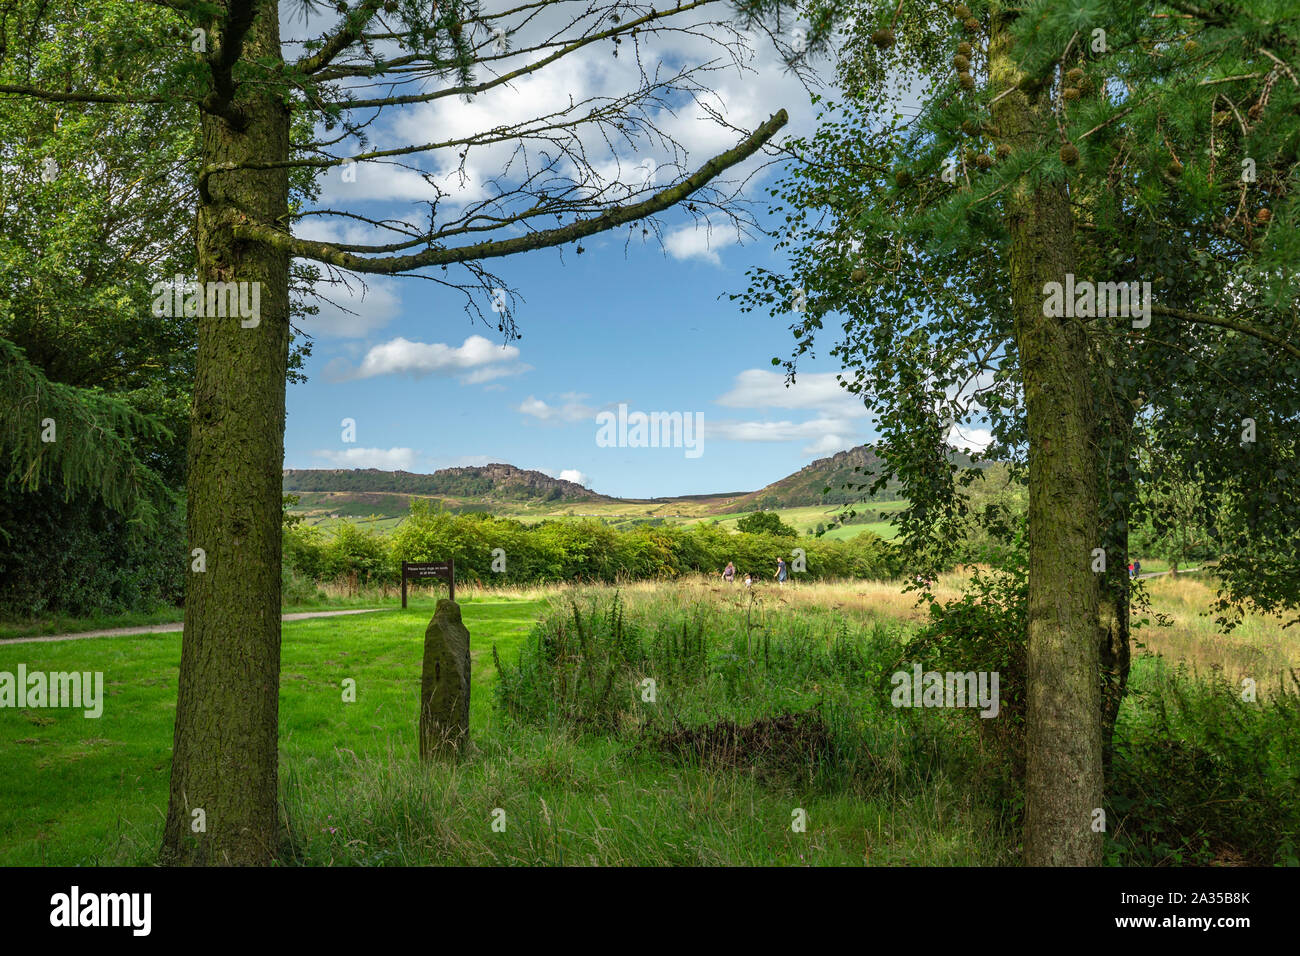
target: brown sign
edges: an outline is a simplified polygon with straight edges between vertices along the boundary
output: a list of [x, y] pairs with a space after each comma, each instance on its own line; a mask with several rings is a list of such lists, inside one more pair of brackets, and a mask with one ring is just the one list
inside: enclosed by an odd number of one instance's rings
[[402, 562], [402, 607], [407, 608], [407, 585], [408, 579], [444, 579], [449, 583], [450, 600], [455, 601], [454, 578], [454, 559], [442, 562]]

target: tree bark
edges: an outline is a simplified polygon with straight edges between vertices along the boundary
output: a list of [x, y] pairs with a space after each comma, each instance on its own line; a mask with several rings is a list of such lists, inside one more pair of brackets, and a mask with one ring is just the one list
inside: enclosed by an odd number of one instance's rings
[[1110, 781], [1114, 731], [1119, 710], [1126, 692], [1131, 659], [1131, 583], [1129, 577], [1129, 525], [1132, 508], [1131, 436], [1134, 422], [1133, 399], [1123, 394], [1106, 359], [1096, 363], [1107, 377], [1099, 379], [1098, 388], [1117, 398], [1118, 405], [1101, 411], [1100, 434], [1106, 451], [1101, 460], [1099, 491], [1117, 484], [1124, 493], [1121, 497], [1099, 494], [1098, 513], [1107, 529], [1104, 544], [1108, 560], [1107, 571], [1102, 580], [1099, 657], [1101, 673], [1101, 730], [1103, 753], [1103, 787]]
[[1109, 565], [1102, 598], [1101, 637], [1099, 648], [1099, 664], [1101, 671], [1101, 736], [1103, 752], [1102, 762], [1103, 782], [1109, 781], [1113, 751], [1112, 740], [1119, 710], [1127, 689], [1127, 680], [1131, 662], [1130, 633], [1130, 594], [1127, 568], [1128, 540], [1127, 531], [1117, 537], [1115, 550], [1107, 551], [1113, 564]]
[[[260, 282], [260, 309], [256, 326], [246, 327], [239, 317], [199, 317], [197, 359], [188, 454], [188, 545], [206, 551], [206, 570], [188, 573], [170, 792], [162, 858], [167, 863], [249, 865], [270, 863], [279, 851], [277, 746], [280, 651], [281, 492], [289, 331], [288, 256], [267, 243], [235, 239], [232, 226], [246, 215], [264, 222], [286, 223], [289, 181], [284, 169], [238, 171], [211, 176], [198, 209], [196, 228], [200, 282]], [[289, 155], [289, 112], [282, 100], [237, 86], [232, 102], [238, 116], [204, 109], [201, 119], [203, 164], [287, 159]], [[246, 57], [280, 56], [277, 3], [261, 3], [243, 44]]]
[[[1025, 178], [1009, 194], [1006, 209], [1015, 333], [1025, 396], [1029, 451], [1029, 617], [1024, 860], [1027, 865], [1098, 865], [1101, 860], [1101, 834], [1093, 827], [1094, 811], [1102, 807], [1102, 766], [1098, 619], [1099, 583], [1092, 569], [1092, 550], [1098, 547], [1095, 419], [1085, 322], [1077, 318], [1044, 316], [1044, 285], [1075, 271], [1076, 256], [1068, 191], [1065, 183]], [[999, 99], [992, 116], [1000, 138], [1015, 150], [1040, 148], [1056, 126], [1044, 100], [1016, 91]], [[1001, 91], [1017, 85], [1022, 78], [1004, 15], [993, 21], [989, 52], [991, 88]]]

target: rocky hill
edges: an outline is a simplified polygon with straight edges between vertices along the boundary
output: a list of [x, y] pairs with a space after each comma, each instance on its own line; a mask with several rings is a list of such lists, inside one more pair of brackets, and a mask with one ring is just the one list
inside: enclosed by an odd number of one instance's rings
[[444, 469], [428, 474], [372, 469], [284, 469], [283, 488], [285, 492], [368, 492], [528, 501], [607, 501], [611, 499], [567, 480], [555, 478], [538, 471], [521, 469], [503, 462], [488, 465]]

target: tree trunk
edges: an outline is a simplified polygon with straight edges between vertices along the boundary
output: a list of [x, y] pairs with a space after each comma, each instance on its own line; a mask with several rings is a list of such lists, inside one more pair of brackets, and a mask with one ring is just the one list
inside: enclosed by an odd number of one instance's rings
[[[1044, 283], [1064, 281], [1076, 262], [1068, 191], [1065, 184], [1024, 179], [1014, 188], [1006, 202], [1015, 333], [1025, 394], [1029, 452], [1029, 619], [1024, 860], [1027, 865], [1099, 865], [1102, 834], [1094, 829], [1094, 811], [1102, 806], [1098, 608], [1099, 584], [1090, 564], [1098, 541], [1095, 415], [1085, 326], [1081, 319], [1044, 317]], [[1032, 100], [1019, 91], [1000, 98], [993, 111], [1000, 139], [1016, 150], [1036, 148], [1045, 132], [1052, 136], [1056, 127], [1040, 96]], [[1023, 76], [1016, 64], [1008, 21], [1000, 17], [993, 24], [990, 45], [990, 86], [999, 91], [1016, 86]]]
[[1101, 736], [1103, 751], [1103, 781], [1110, 780], [1113, 735], [1118, 713], [1127, 689], [1127, 681], [1131, 660], [1130, 637], [1130, 596], [1127, 566], [1127, 531], [1117, 538], [1115, 550], [1108, 550], [1109, 564], [1102, 600], [1100, 655], [1101, 681]]
[[[265, 864], [279, 852], [277, 751], [280, 642], [281, 494], [289, 324], [288, 256], [264, 244], [234, 241], [230, 228], [244, 211], [262, 221], [286, 222], [289, 183], [285, 169], [214, 174], [199, 204], [196, 227], [200, 282], [260, 282], [259, 320], [206, 316], [198, 319], [198, 347], [187, 477], [189, 547], [206, 551], [206, 570], [188, 573], [170, 792], [162, 858], [167, 863]], [[234, 96], [246, 122], [235, 125], [204, 110], [201, 123], [203, 164], [289, 158], [289, 114], [283, 101], [245, 89]], [[277, 3], [262, 4], [245, 42], [245, 57], [280, 56]]]
[[1107, 529], [1103, 537], [1108, 563], [1102, 583], [1099, 654], [1101, 674], [1101, 729], [1103, 752], [1103, 786], [1110, 781], [1114, 730], [1119, 710], [1126, 692], [1131, 659], [1130, 630], [1131, 583], [1129, 576], [1129, 532], [1133, 492], [1131, 460], [1134, 399], [1124, 394], [1112, 368], [1104, 358], [1098, 364], [1105, 377], [1098, 380], [1098, 388], [1119, 398], [1117, 406], [1101, 412], [1101, 443], [1106, 449], [1099, 475], [1101, 488], [1119, 487], [1123, 495], [1100, 494], [1098, 502], [1098, 513]]

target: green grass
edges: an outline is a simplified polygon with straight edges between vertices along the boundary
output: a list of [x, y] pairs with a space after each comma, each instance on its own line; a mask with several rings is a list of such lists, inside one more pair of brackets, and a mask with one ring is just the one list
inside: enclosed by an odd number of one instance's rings
[[[0, 865], [41, 864], [68, 865], [147, 862], [160, 841], [162, 815], [166, 802], [180, 650], [180, 633], [0, 646], [0, 671], [15, 672], [21, 662], [31, 671], [103, 671], [106, 700], [102, 717], [90, 720], [77, 711], [58, 709], [0, 710], [0, 761], [5, 769], [4, 801], [0, 802]], [[281, 698], [281, 746], [287, 767], [333, 759], [337, 747], [363, 758], [415, 746], [415, 723], [423, 634], [435, 602], [428, 600], [407, 610], [285, 623], [283, 630]], [[541, 609], [541, 602], [498, 600], [462, 604], [473, 638], [474, 677], [473, 720], [480, 727], [488, 718], [492, 641], [506, 649], [518, 645]], [[342, 704], [341, 681], [349, 676], [357, 681], [357, 703]]]
[[[1012, 861], [1008, 843], [991, 839], [988, 815], [945, 782], [888, 796], [828, 790], [793, 782], [775, 785], [742, 770], [724, 771], [633, 749], [614, 737], [574, 734], [563, 725], [534, 726], [505, 717], [493, 708], [493, 644], [505, 662], [514, 661], [547, 602], [488, 598], [461, 602], [473, 642], [472, 754], [458, 766], [425, 766], [416, 759], [416, 714], [423, 632], [434, 606], [430, 598], [404, 611], [286, 623], [283, 632], [281, 699], [281, 772], [287, 816], [299, 862], [314, 864], [969, 864]], [[93, 722], [70, 710], [0, 710], [0, 758], [5, 768], [5, 798], [0, 805], [0, 865], [149, 864], [157, 851], [166, 802], [180, 634], [0, 646], [0, 670], [100, 670], [106, 675], [104, 716]], [[828, 614], [788, 617], [805, 634], [834, 619]], [[341, 681], [357, 680], [357, 703], [342, 703]], [[807, 812], [808, 832], [795, 833], [790, 826], [794, 809]], [[506, 812], [506, 832], [493, 832], [492, 814], [497, 807]]]
[[[497, 516], [514, 518], [528, 524], [535, 524], [545, 520], [597, 518], [614, 527], [626, 527], [652, 518], [673, 525], [690, 525], [712, 521], [733, 531], [739, 518], [751, 511], [723, 512], [730, 499], [719, 498], [701, 501], [627, 502], [568, 502], [561, 504], [483, 501], [478, 506]], [[342, 523], [353, 523], [363, 528], [388, 533], [403, 521], [407, 512], [404, 507], [378, 512], [372, 500], [354, 501], [343, 499], [331, 504], [330, 496], [319, 493], [303, 493], [301, 505], [294, 511], [304, 515], [308, 524], [328, 531]], [[853, 524], [832, 528], [825, 535], [833, 539], [847, 539], [867, 529], [887, 540], [895, 538], [896, 530], [888, 520], [863, 520], [883, 513], [887, 515], [906, 507], [902, 500], [856, 504], [857, 516]], [[803, 534], [811, 534], [819, 524], [829, 526], [848, 507], [831, 505], [775, 509], [782, 520]], [[472, 503], [456, 499], [447, 499], [446, 505], [454, 510]], [[402, 504], [400, 496], [387, 496]]]
[[[461, 763], [425, 765], [416, 758], [416, 722], [423, 635], [436, 597], [420, 593], [408, 609], [284, 624], [280, 718], [282, 790], [292, 848], [284, 862], [312, 865], [540, 864], [659, 865], [1000, 865], [1017, 863], [1016, 803], [967, 714], [893, 710], [878, 690], [908, 627], [879, 595], [854, 582], [748, 594], [701, 581], [631, 585], [621, 593], [630, 630], [563, 632], [574, 616], [558, 594], [458, 593], [472, 640], [471, 750]], [[0, 807], [0, 865], [145, 865], [155, 860], [167, 797], [180, 636], [173, 634], [0, 646], [0, 670], [103, 671], [107, 695], [101, 719], [59, 709], [0, 710], [0, 758], [5, 780]], [[1115, 769], [1127, 785], [1115, 795], [1116, 832], [1109, 863], [1288, 861], [1295, 852], [1273, 832], [1295, 820], [1296, 704], [1277, 692], [1259, 706], [1225, 707], [1236, 676], [1220, 684], [1163, 678], [1159, 661], [1136, 660]], [[794, 751], [745, 750], [738, 760], [664, 744], [675, 733], [695, 734], [718, 720], [744, 725], [813, 710], [825, 719], [825, 737], [797, 737]], [[1163, 581], [1157, 587], [1199, 609], [1207, 599], [1203, 581]], [[646, 710], [631, 691], [646, 672], [659, 678], [658, 710]], [[708, 657], [693, 663], [674, 641], [681, 634], [703, 635]], [[610, 590], [574, 591], [583, 607], [591, 594], [609, 608]], [[347, 677], [356, 680], [357, 701], [344, 704], [340, 687]], [[807, 812], [807, 832], [791, 830], [794, 810]], [[505, 832], [492, 829], [496, 810], [505, 812]], [[507, 674], [498, 675], [493, 646]]]
[[[184, 610], [178, 607], [162, 607], [149, 612], [137, 612], [87, 617], [76, 617], [60, 614], [21, 620], [0, 621], [0, 642], [15, 638], [55, 635], [183, 622]], [[399, 598], [380, 599], [374, 589], [355, 596], [329, 595], [318, 589], [313, 597], [293, 602], [282, 607], [283, 614], [374, 607], [399, 602]]]
[[22, 637], [50, 635], [119, 628], [138, 627], [176, 622], [183, 618], [183, 610], [179, 608], [163, 607], [150, 612], [136, 612], [86, 617], [75, 617], [63, 614], [50, 615], [19, 621], [0, 621], [0, 640]]

